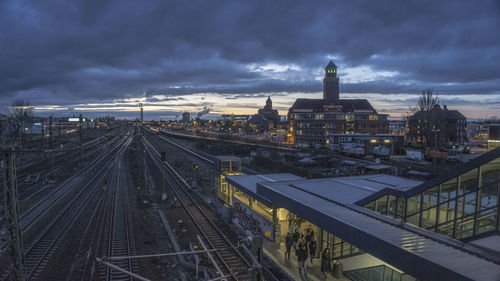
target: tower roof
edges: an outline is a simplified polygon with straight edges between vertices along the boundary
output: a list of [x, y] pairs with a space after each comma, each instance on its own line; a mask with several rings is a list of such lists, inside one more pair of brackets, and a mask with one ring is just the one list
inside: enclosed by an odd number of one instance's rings
[[327, 68], [337, 68], [337, 67], [333, 62], [331, 59], [330, 61], [326, 67]]

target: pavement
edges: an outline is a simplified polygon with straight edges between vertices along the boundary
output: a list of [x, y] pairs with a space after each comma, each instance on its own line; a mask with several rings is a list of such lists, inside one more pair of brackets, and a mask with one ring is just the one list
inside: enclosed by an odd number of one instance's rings
[[313, 264], [311, 264], [310, 259], [306, 262], [307, 270], [307, 275], [303, 273], [299, 273], [298, 266], [298, 262], [293, 249], [289, 260], [284, 258], [285, 249], [283, 243], [281, 243], [280, 247], [273, 246], [268, 243], [264, 248], [264, 252], [275, 264], [279, 265], [282, 270], [290, 277], [295, 280], [314, 281], [328, 281], [349, 280], [346, 278], [338, 279], [333, 277], [329, 272], [326, 279], [322, 275], [320, 266], [321, 262], [319, 258], [313, 260]]

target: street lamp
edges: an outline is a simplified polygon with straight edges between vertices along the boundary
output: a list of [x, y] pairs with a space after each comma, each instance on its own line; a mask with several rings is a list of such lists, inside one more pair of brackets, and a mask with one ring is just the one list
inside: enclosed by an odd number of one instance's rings
[[438, 160], [437, 159], [437, 138], [438, 134], [440, 131], [440, 129], [433, 129], [432, 132], [435, 133], [435, 145], [434, 150], [435, 152], [434, 157], [434, 161]]

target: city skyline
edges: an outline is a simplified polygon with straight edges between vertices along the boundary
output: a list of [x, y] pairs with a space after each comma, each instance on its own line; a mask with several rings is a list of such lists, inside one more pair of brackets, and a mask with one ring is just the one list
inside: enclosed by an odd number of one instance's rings
[[104, 112], [121, 116], [136, 116], [139, 101], [143, 103], [146, 112], [159, 112], [154, 116], [171, 116], [183, 111], [196, 112], [208, 106], [214, 114], [255, 114], [270, 95], [280, 115], [285, 115], [296, 98], [321, 98], [323, 68], [332, 58], [339, 67], [341, 97], [368, 99], [378, 111], [396, 117], [404, 115], [416, 102], [422, 90], [432, 87], [442, 103], [460, 111], [469, 118], [484, 118], [500, 115], [500, 86], [499, 71], [500, 35], [494, 30], [499, 24], [500, 5], [493, 1], [482, 2], [480, 6], [466, 1], [455, 3], [451, 9], [446, 3], [423, 2], [412, 4], [390, 1], [376, 4], [342, 3], [333, 4], [292, 2], [271, 4], [263, 2], [243, 3], [212, 3], [194, 2], [187, 5], [165, 3], [131, 4], [118, 5], [112, 2], [88, 3], [22, 3], [7, 1], [1, 4], [0, 21], [3, 27], [0, 43], [2, 51], [0, 107], [4, 108], [17, 98], [31, 101], [38, 113], [61, 115], [81, 113], [95, 115]]

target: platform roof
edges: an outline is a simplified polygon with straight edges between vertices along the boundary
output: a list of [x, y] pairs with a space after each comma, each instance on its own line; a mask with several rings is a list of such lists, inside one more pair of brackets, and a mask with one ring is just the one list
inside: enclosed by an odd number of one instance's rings
[[388, 189], [382, 190], [367, 197], [357, 202], [359, 205], [363, 205], [381, 197], [387, 194], [390, 194], [403, 197], [408, 198], [428, 189], [443, 183], [451, 179], [459, 176], [469, 171], [498, 158], [500, 158], [500, 148], [496, 148], [496, 149], [488, 152], [478, 157], [473, 159], [466, 163], [462, 166], [454, 168], [453, 170], [447, 171], [432, 179], [424, 182], [417, 186], [408, 190], [399, 191], [395, 191]]
[[304, 178], [296, 176], [292, 174], [286, 173], [281, 173], [277, 174], [272, 174], [250, 175], [244, 175], [226, 176], [226, 181], [240, 190], [249, 195], [255, 199], [269, 207], [271, 207], [271, 202], [264, 197], [258, 194], [256, 190], [257, 183], [264, 182], [292, 181], [297, 181], [304, 180]]
[[[281, 183], [273, 182], [261, 182], [257, 184], [257, 193], [275, 204], [297, 214], [325, 230], [349, 242], [364, 251], [380, 259], [421, 280], [500, 280], [500, 267], [498, 260], [492, 259], [481, 252], [466, 247], [460, 242], [432, 232], [427, 231], [374, 212], [351, 203], [357, 198], [352, 198], [345, 192], [330, 192], [333, 188], [327, 189], [327, 185], [335, 182], [328, 180], [316, 180]], [[396, 188], [411, 188], [402, 181]], [[361, 188], [356, 192], [360, 194], [370, 192]], [[339, 184], [341, 191], [346, 187]]]
[[500, 256], [500, 235], [496, 234], [494, 235], [493, 235], [478, 239], [472, 241], [468, 243], [485, 250], [497, 255]]
[[372, 194], [384, 189], [389, 188], [397, 190], [406, 190], [418, 185], [422, 182], [385, 174], [379, 174], [377, 175], [372, 175], [345, 177], [329, 178], [325, 178], [297, 181], [289, 182], [278, 181], [280, 182], [270, 182], [267, 186], [273, 187], [278, 186], [287, 186], [291, 184], [298, 187], [320, 195], [331, 200], [333, 200], [345, 203], [354, 203]]
[[219, 160], [226, 161], [240, 161], [241, 159], [241, 158], [234, 156], [229, 156], [223, 155], [225, 156], [214, 156], [214, 158]]

